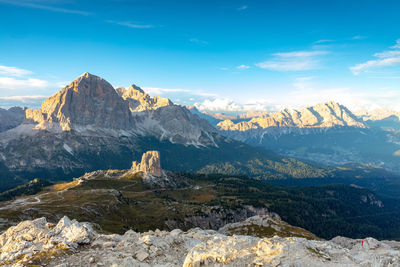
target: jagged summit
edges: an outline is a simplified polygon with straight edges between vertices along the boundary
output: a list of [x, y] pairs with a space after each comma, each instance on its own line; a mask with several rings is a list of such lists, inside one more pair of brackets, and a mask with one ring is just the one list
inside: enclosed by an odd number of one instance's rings
[[118, 92], [123, 99], [129, 102], [129, 105], [132, 112], [138, 112], [148, 110], [153, 110], [161, 107], [174, 105], [170, 99], [156, 96], [152, 98], [149, 94], [145, 93], [145, 91], [136, 85], [132, 84], [128, 89], [122, 88], [118, 88]]
[[90, 78], [91, 77], [100, 78], [101, 80], [101, 78], [88, 72], [86, 72], [82, 74], [78, 77]]
[[133, 84], [127, 89], [130, 90], [136, 90], [144, 94], [145, 93], [143, 89], [138, 86], [134, 84]]
[[364, 128], [367, 126], [353, 114], [350, 110], [336, 102], [331, 101], [326, 103], [322, 103], [309, 107], [298, 110], [285, 109], [279, 112], [271, 113], [263, 115], [264, 116], [254, 118], [247, 122], [234, 123], [231, 121], [222, 121], [217, 125], [221, 130], [228, 131], [244, 131], [252, 129], [263, 129], [272, 127], [277, 128], [285, 128], [289, 127], [294, 128], [321, 128], [342, 127], [346, 126]]

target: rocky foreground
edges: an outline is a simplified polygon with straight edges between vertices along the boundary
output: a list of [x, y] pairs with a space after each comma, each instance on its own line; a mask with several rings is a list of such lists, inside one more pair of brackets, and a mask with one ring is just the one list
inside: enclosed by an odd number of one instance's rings
[[[56, 226], [48, 223], [45, 218], [22, 222], [16, 226], [10, 228], [0, 236], [0, 265], [11, 266], [23, 266], [37, 264], [49, 266], [223, 266], [357, 266], [400, 266], [400, 242], [388, 241], [378, 241], [372, 238], [368, 238], [363, 241], [341, 237], [337, 237], [329, 241], [315, 240], [309, 240], [297, 237], [283, 237], [261, 238], [252, 236], [238, 235], [229, 236], [213, 230], [204, 230], [197, 228], [184, 232], [178, 229], [169, 232], [156, 230], [143, 233], [139, 233], [129, 230], [123, 235], [109, 235], [97, 233], [89, 223], [82, 223], [63, 217]], [[244, 229], [257, 223], [260, 227], [278, 219], [266, 216], [249, 218], [243, 225], [235, 224], [234, 228], [240, 227]]]

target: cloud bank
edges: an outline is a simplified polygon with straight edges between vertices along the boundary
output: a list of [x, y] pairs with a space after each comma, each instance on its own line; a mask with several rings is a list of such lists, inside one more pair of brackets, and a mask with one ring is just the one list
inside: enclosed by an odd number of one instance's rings
[[277, 71], [301, 71], [317, 69], [320, 67], [319, 63], [320, 61], [319, 56], [324, 55], [328, 53], [327, 51], [295, 51], [293, 52], [276, 53], [272, 55], [274, 58], [266, 61], [255, 64], [259, 68]]
[[389, 50], [378, 53], [373, 54], [377, 59], [367, 61], [363, 63], [350, 67], [350, 69], [353, 73], [354, 75], [358, 75], [364, 72], [368, 72], [373, 69], [385, 67], [389, 67], [394, 66], [400, 64], [400, 49], [400, 39], [398, 39], [395, 45], [390, 47], [393, 50]]

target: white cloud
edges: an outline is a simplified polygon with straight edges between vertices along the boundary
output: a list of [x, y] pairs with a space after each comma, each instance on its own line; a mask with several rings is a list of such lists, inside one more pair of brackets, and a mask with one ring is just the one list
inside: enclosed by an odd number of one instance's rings
[[[389, 51], [385, 51], [378, 53], [376, 53], [373, 55], [379, 59], [370, 60], [360, 64], [350, 67], [350, 69], [353, 73], [354, 75], [358, 75], [363, 72], [367, 72], [371, 69], [375, 68], [388, 67], [400, 64], [400, 50], [387, 50]], [[396, 41], [396, 45], [395, 45], [390, 48], [395, 49], [400, 49], [400, 39]]]
[[190, 90], [186, 89], [177, 89], [179, 88], [173, 89], [162, 88], [154, 87], [143, 87], [142, 89], [147, 93], [151, 95], [161, 95], [167, 93], [176, 92], [174, 93], [185, 92], [191, 92]]
[[19, 105], [27, 105], [37, 107], [47, 97], [44, 95], [49, 95], [53, 93], [55, 89], [62, 88], [68, 82], [49, 81], [32, 77], [29, 76], [34, 72], [16, 67], [0, 66], [0, 106], [7, 107]]
[[[13, 5], [23, 7], [39, 9], [51, 11], [56, 12], [72, 14], [81, 15], [87, 16], [92, 14], [92, 13], [85, 11], [73, 9], [64, 8], [53, 6], [45, 5], [37, 3], [33, 3], [33, 1], [19, 0], [18, 1], [12, 0], [0, 0], [0, 3], [10, 4]], [[37, 1], [35, 2], [39, 2], [41, 1]]]
[[249, 7], [246, 5], [244, 5], [238, 8], [239, 11], [245, 10]]
[[191, 38], [190, 37], [189, 42], [205, 45], [209, 44], [208, 43], [207, 41], [201, 40], [197, 38]]
[[334, 40], [328, 39], [320, 39], [322, 40], [318, 40], [313, 43], [316, 44], [327, 43], [334, 42]]
[[209, 111], [242, 111], [242, 107], [234, 102], [233, 100], [225, 98], [226, 99], [221, 98], [217, 98], [212, 100], [208, 99], [205, 100], [201, 103], [197, 103], [193, 104], [200, 110]]
[[42, 102], [47, 98], [47, 96], [39, 95], [20, 95], [18, 96], [1, 96], [0, 99], [0, 107], [7, 108], [9, 108], [15, 106], [27, 106], [33, 108], [38, 108], [40, 107]]
[[365, 87], [361, 90], [349, 87], [327, 87], [313, 82], [314, 77], [303, 77], [295, 80], [293, 84], [294, 89], [285, 94], [287, 96], [280, 101], [273, 100], [273, 103], [281, 109], [286, 107], [291, 108], [300, 108], [313, 105], [324, 102], [333, 101], [337, 102], [347, 107], [352, 110], [384, 108], [391, 109], [396, 109], [396, 104], [400, 102], [400, 91], [389, 88], [382, 88], [366, 90]]
[[24, 103], [28, 103], [35, 102], [39, 100], [44, 100], [49, 97], [48, 96], [36, 95], [29, 95], [25, 96], [6, 96], [0, 97], [0, 100], [12, 101], [16, 101]]
[[139, 24], [133, 23], [129, 21], [122, 21], [106, 20], [107, 24], [108, 23], [114, 24], [131, 28], [138, 29], [147, 29], [156, 27], [154, 25], [144, 24]]
[[345, 87], [343, 88], [302, 88], [294, 90], [288, 94], [288, 99], [291, 99], [286, 104], [287, 106], [294, 107], [301, 107], [314, 105], [318, 103], [330, 101], [335, 101], [347, 107], [352, 110], [368, 109], [369, 110], [379, 108], [396, 109], [396, 105], [393, 103], [399, 103], [400, 99], [400, 92], [395, 90], [385, 89], [370, 91], [362, 91], [352, 89], [354, 88]]
[[327, 51], [295, 51], [293, 52], [276, 53], [274, 54], [273, 55], [285, 58], [303, 58], [310, 57], [327, 54]]
[[390, 48], [394, 49], [400, 49], [400, 39], [398, 39], [397, 38], [396, 43], [395, 45]]
[[365, 36], [357, 35], [355, 36], [354, 36], [350, 39], [355, 40], [359, 40], [367, 38]]
[[274, 102], [269, 99], [249, 99], [243, 103], [239, 103], [231, 99], [227, 98], [215, 98], [211, 99], [206, 99], [202, 102], [193, 103], [198, 109], [202, 111], [217, 112], [235, 112], [260, 111], [267, 111], [276, 110]]
[[286, 93], [284, 97], [278, 96], [267, 98], [250, 99], [243, 103], [235, 102], [234, 100], [222, 98], [212, 99], [214, 100], [207, 99], [194, 105], [201, 111], [222, 112], [235, 112], [260, 111], [270, 112], [282, 110], [286, 108], [294, 109], [298, 109], [330, 101], [335, 101], [345, 106], [354, 111], [362, 109], [372, 110], [373, 109], [383, 109], [400, 110], [400, 95], [400, 91], [384, 88], [372, 91], [358, 90], [349, 87], [333, 88], [329, 88], [309, 86], [302, 84], [294, 83], [294, 89]]
[[262, 62], [255, 64], [257, 66], [263, 69], [266, 69], [278, 71], [297, 71], [310, 70], [316, 68], [317, 64], [314, 60], [310, 60], [304, 61], [296, 59], [297, 60], [273, 60]]
[[250, 68], [250, 66], [246, 65], [242, 65], [244, 64], [237, 66], [236, 68], [238, 69], [245, 70]]
[[319, 60], [318, 56], [324, 55], [328, 53], [327, 51], [296, 51], [292, 52], [278, 53], [273, 54], [274, 59], [269, 60], [255, 64], [257, 66], [261, 68], [266, 69], [280, 71], [297, 71], [310, 70], [319, 68]]
[[23, 69], [15, 67], [6, 66], [0, 65], [0, 75], [7, 75], [19, 77], [22, 76], [32, 74], [32, 72], [28, 70]]
[[17, 79], [9, 77], [0, 77], [0, 89], [8, 89], [13, 90], [17, 89], [38, 88], [42, 88], [47, 87], [50, 85], [48, 81], [33, 78], [23, 79]]
[[178, 94], [185, 94], [189, 96], [213, 97], [216, 97], [217, 95], [213, 93], [209, 93], [198, 90], [194, 90], [177, 88], [169, 88], [149, 87], [142, 87], [143, 90], [147, 93], [153, 96], [167, 95]]
[[371, 60], [361, 64], [359, 64], [350, 68], [350, 69], [353, 73], [353, 74], [357, 75], [363, 72], [368, 72], [369, 69], [377, 67], [384, 67], [391, 66], [395, 65], [400, 64], [400, 57], [396, 57], [392, 58], [388, 58], [377, 60]]
[[375, 53], [374, 56], [380, 58], [390, 58], [400, 56], [400, 50], [389, 50], [391, 51], [386, 51], [379, 53]]
[[400, 110], [400, 91], [392, 88], [381, 88], [366, 90], [364, 87], [362, 90], [349, 87], [328, 87], [313, 81], [318, 78], [313, 76], [297, 77], [293, 82], [293, 86], [291, 90], [277, 94], [272, 94], [265, 98], [262, 96], [253, 99], [239, 100], [234, 100], [226, 98], [217, 98], [207, 99], [201, 102], [195, 103], [195, 105], [199, 110], [215, 112], [234, 112], [238, 113], [250, 111], [262, 111], [269, 112], [282, 110], [286, 108], [294, 109], [298, 109], [330, 101], [335, 101], [347, 107], [351, 110], [369, 109], [383, 108], [395, 110]]

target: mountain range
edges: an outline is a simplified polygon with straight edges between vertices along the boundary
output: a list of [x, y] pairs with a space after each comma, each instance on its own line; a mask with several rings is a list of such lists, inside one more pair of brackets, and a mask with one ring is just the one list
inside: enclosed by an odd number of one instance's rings
[[293, 159], [284, 158], [264, 149], [256, 148], [223, 136], [220, 132], [206, 121], [182, 106], [175, 104], [168, 99], [160, 97], [151, 97], [135, 84], [126, 89], [122, 88], [115, 89], [106, 80], [88, 73], [84, 73], [64, 88], [44, 101], [39, 110], [14, 108], [5, 112], [9, 115], [1, 117], [2, 121], [10, 122], [0, 133], [0, 187], [4, 190], [25, 182], [35, 177], [55, 180], [66, 179], [79, 176], [86, 172], [100, 169], [129, 168], [132, 161], [140, 159], [143, 152], [150, 150], [158, 150], [163, 156], [162, 164], [167, 170], [215, 172], [215, 163], [219, 170], [230, 173], [249, 174], [267, 177], [283, 178], [292, 177], [320, 177], [325, 175], [321, 168]]
[[314, 106], [298, 110], [287, 109], [273, 113], [268, 113], [245, 120], [221, 120], [215, 124], [215, 118], [210, 119], [223, 135], [254, 146], [264, 147], [284, 156], [294, 157], [330, 165], [357, 164], [367, 164], [384, 168], [395, 173], [400, 173], [400, 166], [398, 162], [400, 154], [400, 131], [399, 114], [395, 112], [379, 110], [373, 111], [360, 111], [354, 113], [344, 106], [335, 102], [319, 103]]
[[53, 181], [66, 180], [100, 169], [125, 169], [130, 167], [133, 161], [138, 161], [143, 153], [150, 150], [158, 150], [162, 156], [161, 162], [166, 170], [186, 172], [213, 173], [233, 175], [249, 175], [260, 179], [277, 180], [292, 178], [316, 178], [341, 178], [352, 184], [355, 177], [369, 178], [362, 181], [358, 178], [357, 183], [370, 189], [383, 191], [390, 187], [391, 195], [396, 194], [398, 186], [392, 186], [398, 168], [399, 133], [393, 125], [397, 123], [393, 116], [379, 120], [369, 114], [357, 115], [338, 103], [330, 102], [299, 110], [285, 110], [274, 113], [250, 113], [237, 117], [235, 121], [221, 120], [199, 111], [194, 107], [186, 107], [174, 104], [171, 100], [159, 96], [152, 97], [135, 84], [127, 88], [115, 88], [104, 79], [88, 73], [84, 73], [64, 88], [44, 101], [38, 110], [18, 107], [0, 111], [0, 189], [3, 191], [25, 183], [34, 178], [44, 178]]

